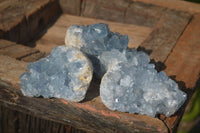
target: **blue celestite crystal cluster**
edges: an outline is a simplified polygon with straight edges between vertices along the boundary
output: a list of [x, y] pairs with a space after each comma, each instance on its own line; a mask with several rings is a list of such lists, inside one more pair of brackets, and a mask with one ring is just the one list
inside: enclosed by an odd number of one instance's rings
[[67, 47], [63, 45], [64, 46], [59, 46], [54, 49], [49, 56], [38, 61], [33, 63], [31, 63], [26, 67], [29, 71], [22, 74], [20, 78], [21, 82], [21, 89], [24, 95], [29, 96], [40, 96], [40, 95], [46, 98], [53, 97], [63, 98], [70, 101], [75, 101], [77, 102], [83, 100], [85, 96], [87, 90], [90, 84], [90, 82], [92, 78], [92, 66], [90, 62], [84, 54], [77, 49], [72, 47]]
[[[119, 61], [115, 61], [119, 63], [117, 63], [108, 69], [106, 73], [103, 77], [101, 81], [100, 90], [100, 94], [102, 101], [109, 109], [113, 110], [117, 110], [123, 112], [146, 114], [153, 117], [157, 114], [164, 114], [168, 116], [172, 115], [184, 102], [186, 98], [186, 94], [179, 89], [177, 84], [172, 80], [162, 71], [158, 73], [155, 69], [155, 64], [149, 64], [149, 57], [145, 53], [134, 51], [127, 51], [123, 54], [120, 55], [118, 52], [113, 51], [112, 50], [110, 54], [106, 53], [103, 58], [106, 59], [111, 58], [110, 56], [114, 57], [121, 56]], [[123, 61], [120, 60], [123, 59]]]
[[127, 35], [120, 35], [119, 33], [115, 33], [111, 32], [108, 26], [108, 25], [100, 23], [101, 24], [94, 24], [86, 26], [84, 26], [74, 25], [68, 28], [65, 39], [65, 44], [79, 48], [82, 52], [86, 54], [89, 59], [93, 62], [94, 72], [101, 78], [105, 72], [104, 70], [100, 68], [101, 63], [99, 59], [98, 58], [103, 52], [113, 50], [111, 49], [115, 49], [121, 52], [127, 49], [129, 39]]
[[148, 55], [143, 52], [127, 48], [129, 39], [127, 35], [121, 35], [118, 33], [111, 32], [108, 25], [100, 23], [87, 26], [74, 25], [68, 28], [65, 39], [65, 46], [60, 46], [55, 48], [48, 57], [34, 63], [29, 64], [27, 68], [30, 71], [21, 75], [21, 89], [24, 94], [28, 96], [37, 96], [41, 95], [45, 97], [57, 97], [76, 102], [83, 100], [92, 78], [93, 68], [98, 78], [102, 78], [100, 86], [100, 96], [104, 104], [110, 109], [124, 112], [144, 114], [154, 117], [157, 114], [162, 114], [169, 116], [176, 112], [186, 99], [186, 94], [179, 89], [177, 84], [166, 75], [163, 71], [157, 72], [154, 64], [150, 64], [150, 59]]

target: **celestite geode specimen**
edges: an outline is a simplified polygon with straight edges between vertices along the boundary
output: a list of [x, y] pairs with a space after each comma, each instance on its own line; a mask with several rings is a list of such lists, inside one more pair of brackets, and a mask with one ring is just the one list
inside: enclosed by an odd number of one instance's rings
[[90, 62], [87, 58], [82, 52], [75, 48], [63, 45], [64, 46], [59, 46], [54, 49], [49, 56], [38, 61], [33, 63], [30, 63], [26, 68], [30, 71], [25, 73], [20, 76], [22, 93], [27, 96], [40, 96], [40, 95], [46, 98], [52, 97], [63, 98], [70, 101], [74, 101], [78, 102], [84, 99], [87, 90], [90, 84], [92, 77], [93, 72], [91, 63]]
[[103, 76], [100, 87], [100, 94], [102, 101], [109, 109], [113, 110], [117, 110], [123, 112], [145, 114], [153, 117], [157, 114], [164, 114], [167, 116], [174, 114], [179, 107], [183, 104], [186, 98], [186, 94], [179, 89], [177, 84], [166, 75], [163, 71], [158, 73], [155, 69], [154, 64], [149, 64], [150, 59], [148, 55], [147, 55], [142, 52], [138, 52], [134, 50], [130, 51], [126, 51], [124, 54], [120, 54], [116, 51], [112, 51], [109, 55], [107, 52], [104, 56], [104, 59], [112, 58], [109, 56], [115, 57], [120, 56], [119, 61], [115, 61], [115, 65], [109, 68], [104, 76]]
[[29, 71], [21, 75], [21, 89], [24, 95], [31, 96], [38, 96], [63, 98], [70, 101], [74, 101], [78, 102], [84, 99], [87, 90], [91, 82], [93, 71], [97, 74], [99, 78], [102, 78], [100, 86], [100, 96], [104, 104], [110, 109], [124, 112], [144, 114], [154, 117], [157, 114], [162, 114], [169, 116], [176, 112], [186, 99], [186, 94], [179, 89], [177, 84], [172, 80], [163, 72], [156, 72], [154, 64], [150, 64], [150, 59], [148, 55], [143, 52], [127, 48], [129, 39], [127, 35], [121, 35], [118, 33], [114, 33], [110, 31], [108, 25], [100, 23], [87, 26], [74, 25], [68, 28], [65, 40], [66, 46], [59, 46], [54, 49], [49, 56], [34, 63], [30, 63], [27, 67]]

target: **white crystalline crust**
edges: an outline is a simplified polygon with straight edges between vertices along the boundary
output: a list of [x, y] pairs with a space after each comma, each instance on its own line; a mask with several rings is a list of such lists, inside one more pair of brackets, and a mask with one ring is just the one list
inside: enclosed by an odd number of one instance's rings
[[53, 50], [49, 56], [34, 63], [30, 63], [27, 67], [29, 71], [21, 75], [20, 80], [21, 78], [21, 89], [24, 95], [29, 96], [39, 96], [41, 95], [46, 98], [53, 97], [63, 98], [70, 101], [75, 101], [77, 102], [83, 100], [85, 96], [87, 90], [90, 84], [92, 77], [93, 72], [92, 71], [92, 66], [90, 62], [84, 54], [77, 49], [72, 47], [60, 46], [58, 46]]

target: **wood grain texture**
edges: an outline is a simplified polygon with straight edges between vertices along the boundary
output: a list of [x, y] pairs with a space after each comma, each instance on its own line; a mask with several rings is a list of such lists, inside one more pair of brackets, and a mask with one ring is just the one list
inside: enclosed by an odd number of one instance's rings
[[61, 11], [59, 8], [58, 1], [54, 0], [29, 0], [25, 1], [13, 0], [4, 0], [0, 1], [0, 28], [1, 34], [3, 34], [1, 38], [5, 38], [19, 43], [25, 43], [29, 41], [35, 37], [36, 33], [37, 33], [43, 29], [44, 29], [45, 25], [49, 24]]
[[189, 2], [182, 0], [131, 0], [133, 1], [137, 1], [145, 3], [147, 3], [160, 6], [165, 7], [170, 9], [174, 9], [188, 12], [193, 14], [196, 13], [200, 13], [200, 5], [198, 4], [194, 4], [196, 3]]
[[28, 56], [32, 54], [39, 53], [39, 51], [35, 49], [28, 47], [27, 47], [23, 45], [17, 44], [14, 42], [7, 41], [2, 39], [0, 39], [0, 45], [4, 47], [0, 48], [0, 55], [5, 55], [16, 59], [20, 59], [24, 57]]
[[81, 0], [59, 0], [59, 4], [61, 7], [63, 13], [65, 13], [73, 15], [78, 15], [79, 16], [80, 15], [81, 7]]
[[[11, 108], [7, 108], [1, 105], [0, 106], [0, 132], [3, 133], [87, 133], [81, 130], [77, 129], [76, 129], [70, 126], [65, 125], [51, 121], [37, 117], [32, 114], [25, 114], [25, 113], [14, 110]], [[1, 90], [3, 86], [0, 85]]]
[[[193, 94], [193, 93], [198, 86], [197, 82], [200, 78], [200, 37], [199, 39], [200, 33], [200, 24], [199, 26], [200, 20], [200, 14], [195, 14], [190, 24], [188, 25], [183, 34], [178, 41], [175, 47], [165, 63], [167, 67], [166, 68], [165, 72], [170, 76], [174, 76], [175, 80], [179, 82], [183, 82], [185, 84], [181, 84], [181, 88], [185, 91], [187, 92], [188, 96], [187, 102], [185, 103], [188, 103], [188, 102]], [[185, 104], [183, 108], [177, 113], [173, 116], [168, 118], [165, 120], [171, 130], [171, 132], [175, 131], [182, 115], [187, 104], [186, 104]]]
[[35, 61], [45, 57], [48, 55], [46, 54], [41, 52], [37, 52], [30, 55], [26, 56], [25, 56], [19, 59], [25, 62], [35, 62]]
[[200, 14], [195, 14], [190, 24], [188, 25], [183, 34], [178, 41], [175, 47], [172, 52], [168, 58], [165, 63], [167, 67], [166, 72], [169, 75], [175, 75], [177, 81], [181, 81], [185, 82], [186, 89], [187, 88], [193, 89], [194, 88], [199, 77], [200, 71], [200, 25]]
[[[21, 94], [20, 90], [15, 89], [6, 85], [6, 87], [1, 87], [0, 93], [5, 95], [0, 95], [0, 101], [1, 105], [5, 106], [5, 107], [24, 112], [31, 115], [34, 115], [41, 118], [64, 124], [69, 124], [73, 126], [88, 132], [94, 132], [98, 133], [107, 132], [154, 132], [154, 133], [158, 132], [167, 133], [167, 130], [164, 124], [159, 119], [150, 117], [143, 115], [137, 115], [119, 112], [115, 112], [108, 110], [101, 102], [101, 106], [93, 103], [80, 103], [68, 102], [62, 99], [46, 99], [26, 97]], [[5, 82], [0, 86], [5, 86]]]
[[148, 4], [140, 2], [133, 2], [125, 9], [127, 9], [124, 15], [125, 15], [124, 19], [124, 23], [135, 24], [145, 26], [152, 27], [156, 26], [159, 20], [163, 13], [164, 11], [165, 13], [166, 8], [150, 4]]
[[81, 16], [82, 16], [101, 19], [118, 22], [132, 24], [146, 26], [150, 27], [154, 27], [162, 14], [163, 9], [165, 9], [165, 8], [158, 6], [146, 3], [141, 2], [137, 2], [130, 0], [119, 0], [115, 1], [109, 0], [83, 0], [82, 5], [81, 12]]
[[14, 86], [18, 84], [20, 84], [20, 82], [19, 78], [22, 73], [26, 71], [26, 69], [27, 63], [20, 61], [17, 60], [13, 58], [7, 56], [1, 55], [0, 56], [0, 80], [1, 80], [12, 83], [13, 85]]
[[164, 62], [174, 47], [176, 43], [179, 38], [192, 17], [192, 15], [186, 12], [177, 11], [175, 10], [167, 9], [162, 15], [158, 23], [153, 30], [149, 37], [144, 41], [140, 47], [144, 48], [149, 51], [151, 51], [149, 53], [152, 59], [154, 59], [156, 62], [161, 61], [159, 62]]
[[8, 47], [14, 45], [15, 43], [7, 40], [1, 39], [0, 40], [0, 49]]
[[64, 44], [64, 40], [67, 28], [72, 25], [87, 25], [97, 23], [105, 23], [109, 25], [110, 26], [110, 30], [114, 32], [118, 32], [121, 34], [127, 34], [129, 37], [130, 38], [129, 45], [130, 48], [137, 48], [147, 37], [151, 32], [151, 28], [141, 26], [126, 24], [119, 23], [102, 20], [98, 19], [94, 19], [82, 17], [75, 16], [69, 15], [62, 15], [57, 21], [47, 32], [43, 37], [36, 42], [36, 48], [43, 52], [45, 52], [50, 53], [50, 52], [55, 46], [62, 45]]

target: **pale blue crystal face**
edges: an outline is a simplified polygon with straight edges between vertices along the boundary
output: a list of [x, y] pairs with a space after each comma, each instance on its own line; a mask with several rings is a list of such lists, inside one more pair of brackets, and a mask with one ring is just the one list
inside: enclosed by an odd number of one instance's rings
[[78, 50], [75, 48], [63, 46], [58, 46], [53, 50], [49, 56], [38, 61], [33, 63], [30, 63], [26, 68], [30, 71], [21, 75], [20, 79], [21, 81], [21, 89], [24, 95], [29, 96], [40, 96], [40, 95], [46, 98], [53, 97], [63, 98], [70, 101], [80, 101], [84, 99], [87, 90], [89, 86], [90, 82], [92, 78], [92, 67], [89, 60]]
[[[155, 69], [155, 64], [149, 64], [149, 56], [142, 52], [138, 52], [134, 50], [130, 50], [120, 54], [116, 51], [111, 51], [111, 53], [102, 54], [102, 58], [115, 60], [114, 66], [109, 64], [113, 64], [108, 61], [104, 64], [107, 64], [112, 67], [108, 67], [106, 74], [103, 76], [100, 87], [100, 94], [102, 101], [109, 109], [113, 110], [117, 110], [123, 112], [145, 114], [153, 117], [157, 114], [163, 114], [169, 116], [176, 112], [179, 107], [183, 104], [187, 97], [185, 93], [178, 89], [178, 85], [166, 75], [163, 71], [158, 73]], [[120, 59], [116, 61], [115, 59]]]
[[84, 26], [74, 25], [68, 28], [66, 35], [65, 41], [66, 45], [70, 45], [76, 47], [78, 47], [82, 52], [86, 54], [91, 61], [93, 65], [94, 69], [94, 72], [100, 77], [104, 74], [103, 70], [100, 69], [100, 60], [97, 58], [103, 53], [101, 52], [110, 51], [114, 49], [115, 49], [121, 52], [127, 49], [129, 39], [127, 35], [120, 35], [119, 33], [115, 33], [111, 32], [107, 24], [103, 24], [102, 23], [98, 24], [94, 24], [86, 26]]

